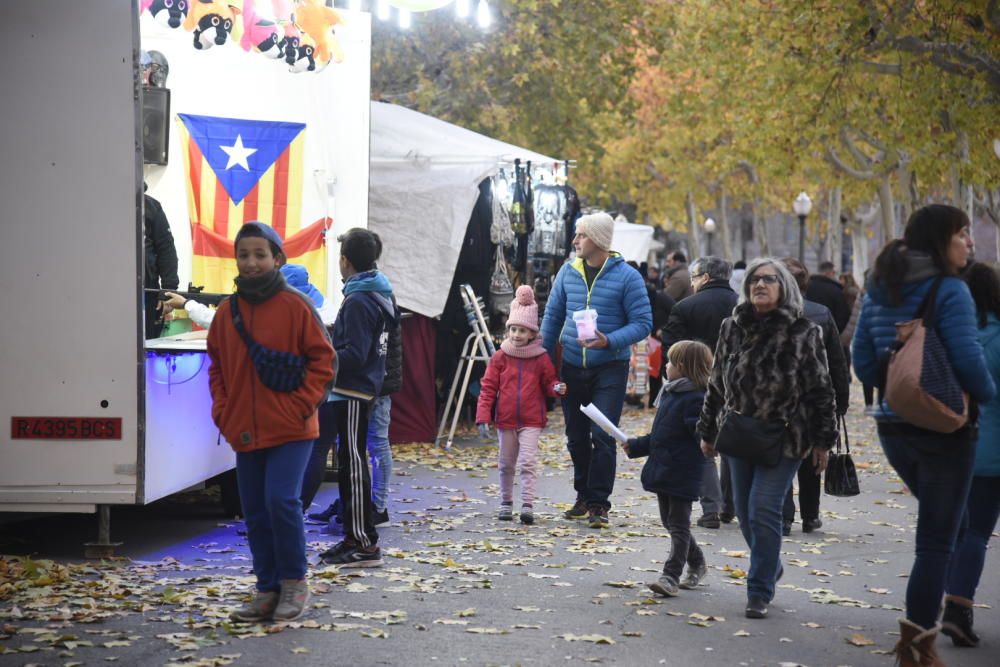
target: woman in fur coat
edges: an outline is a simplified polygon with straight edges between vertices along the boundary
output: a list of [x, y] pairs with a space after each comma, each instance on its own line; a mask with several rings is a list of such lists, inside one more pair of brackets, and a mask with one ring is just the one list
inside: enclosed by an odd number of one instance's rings
[[803, 299], [795, 280], [780, 261], [765, 257], [751, 262], [733, 315], [723, 322], [715, 356], [715, 362], [698, 425], [704, 454], [714, 458], [717, 435], [731, 412], [766, 420], [780, 420], [786, 423], [782, 444], [782, 457], [776, 466], [770, 467], [728, 455], [734, 502], [741, 530], [750, 549], [750, 568], [747, 579], [747, 618], [765, 618], [783, 569], [780, 559], [783, 501], [802, 460], [809, 456], [819, 473], [825, 469], [829, 450], [836, 442], [836, 429], [834, 396], [820, 327], [803, 317]]

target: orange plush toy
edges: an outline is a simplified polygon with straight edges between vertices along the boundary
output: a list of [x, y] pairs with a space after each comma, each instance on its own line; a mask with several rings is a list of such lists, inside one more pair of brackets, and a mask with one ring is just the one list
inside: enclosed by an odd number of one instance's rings
[[195, 49], [209, 49], [215, 45], [224, 45], [233, 29], [236, 15], [240, 13], [238, 8], [219, 0], [195, 0], [190, 7], [183, 26], [186, 31], [193, 31]]
[[295, 9], [292, 20], [304, 35], [308, 35], [316, 45], [314, 58], [317, 64], [326, 65], [332, 59], [338, 63], [343, 61], [344, 55], [337, 39], [334, 34], [333, 27], [344, 22], [342, 16], [335, 10], [324, 5], [321, 0], [302, 0]]

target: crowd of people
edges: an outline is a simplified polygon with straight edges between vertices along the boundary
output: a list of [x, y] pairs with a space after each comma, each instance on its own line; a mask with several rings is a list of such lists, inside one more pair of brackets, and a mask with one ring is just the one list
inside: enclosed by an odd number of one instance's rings
[[[794, 521], [793, 483], [797, 480], [802, 532], [820, 530], [820, 481], [849, 403], [851, 366], [865, 388], [865, 400], [888, 460], [919, 504], [916, 543], [896, 652], [903, 665], [942, 665], [933, 643], [940, 630], [961, 646], [974, 646], [973, 601], [1000, 505], [1000, 278], [989, 266], [972, 262], [968, 218], [957, 208], [933, 204], [913, 213], [902, 237], [883, 248], [863, 289], [826, 261], [813, 276], [798, 259], [761, 258], [734, 266], [719, 257], [670, 255], [665, 272], [642, 275], [613, 250], [614, 221], [601, 212], [577, 220], [573, 259], [556, 274], [541, 322], [531, 287], [520, 287], [511, 306], [504, 340], [486, 368], [475, 419], [484, 437], [494, 425], [499, 446], [499, 521], [514, 520], [514, 482], [520, 472], [520, 523], [534, 524], [539, 437], [552, 399], [561, 401], [575, 498], [562, 517], [600, 529], [609, 528], [619, 444], [629, 458], [646, 457], [640, 483], [657, 497], [662, 524], [670, 534], [670, 551], [652, 591], [670, 597], [703, 584], [708, 563], [691, 530], [692, 504], [701, 501], [700, 526], [713, 529], [736, 520], [750, 551], [745, 616], [765, 619], [783, 570], [780, 548]], [[387, 433], [391, 392], [400, 391], [399, 315], [388, 279], [376, 268], [382, 241], [368, 230], [353, 229], [340, 238], [345, 297], [333, 322], [324, 322], [310, 297], [288, 286], [280, 237], [263, 223], [247, 223], [236, 238], [237, 294], [218, 307], [208, 335], [214, 420], [234, 449], [258, 593], [232, 616], [239, 621], [290, 620], [301, 616], [308, 603], [303, 518], [317, 492], [329, 449], [337, 446], [339, 499], [309, 519], [342, 526], [344, 539], [321, 555], [323, 563], [368, 568], [382, 564], [377, 527], [388, 523], [387, 486], [392, 462]], [[625, 400], [631, 347], [652, 334], [665, 352], [651, 432], [619, 443], [580, 409], [592, 405], [617, 426]], [[890, 406], [887, 377], [908, 377], [892, 353], [903, 348], [896, 325], [919, 319], [938, 353], [923, 362], [932, 372], [910, 374], [938, 411], [950, 410], [956, 426], [947, 432], [910, 422]], [[587, 328], [576, 314], [596, 311], [596, 325]]]

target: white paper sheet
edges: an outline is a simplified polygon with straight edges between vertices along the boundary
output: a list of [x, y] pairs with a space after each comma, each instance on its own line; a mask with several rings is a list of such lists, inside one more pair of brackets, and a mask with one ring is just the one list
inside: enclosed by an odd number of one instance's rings
[[604, 430], [620, 443], [625, 443], [630, 437], [616, 426], [597, 408], [591, 404], [587, 404], [579, 406], [581, 411], [596, 424]]

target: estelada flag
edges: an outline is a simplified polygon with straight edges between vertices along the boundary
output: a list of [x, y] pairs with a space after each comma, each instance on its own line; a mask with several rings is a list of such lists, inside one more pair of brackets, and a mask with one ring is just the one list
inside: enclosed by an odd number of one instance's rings
[[193, 246], [192, 282], [210, 292], [227, 293], [233, 290], [232, 280], [237, 274], [233, 246], [235, 235], [244, 223], [256, 220], [271, 225], [283, 240], [288, 262], [306, 265], [311, 282], [325, 292], [327, 277], [324, 234], [332, 221], [322, 218], [303, 228], [301, 219], [305, 125], [301, 123], [263, 121], [178, 114], [184, 158]]

